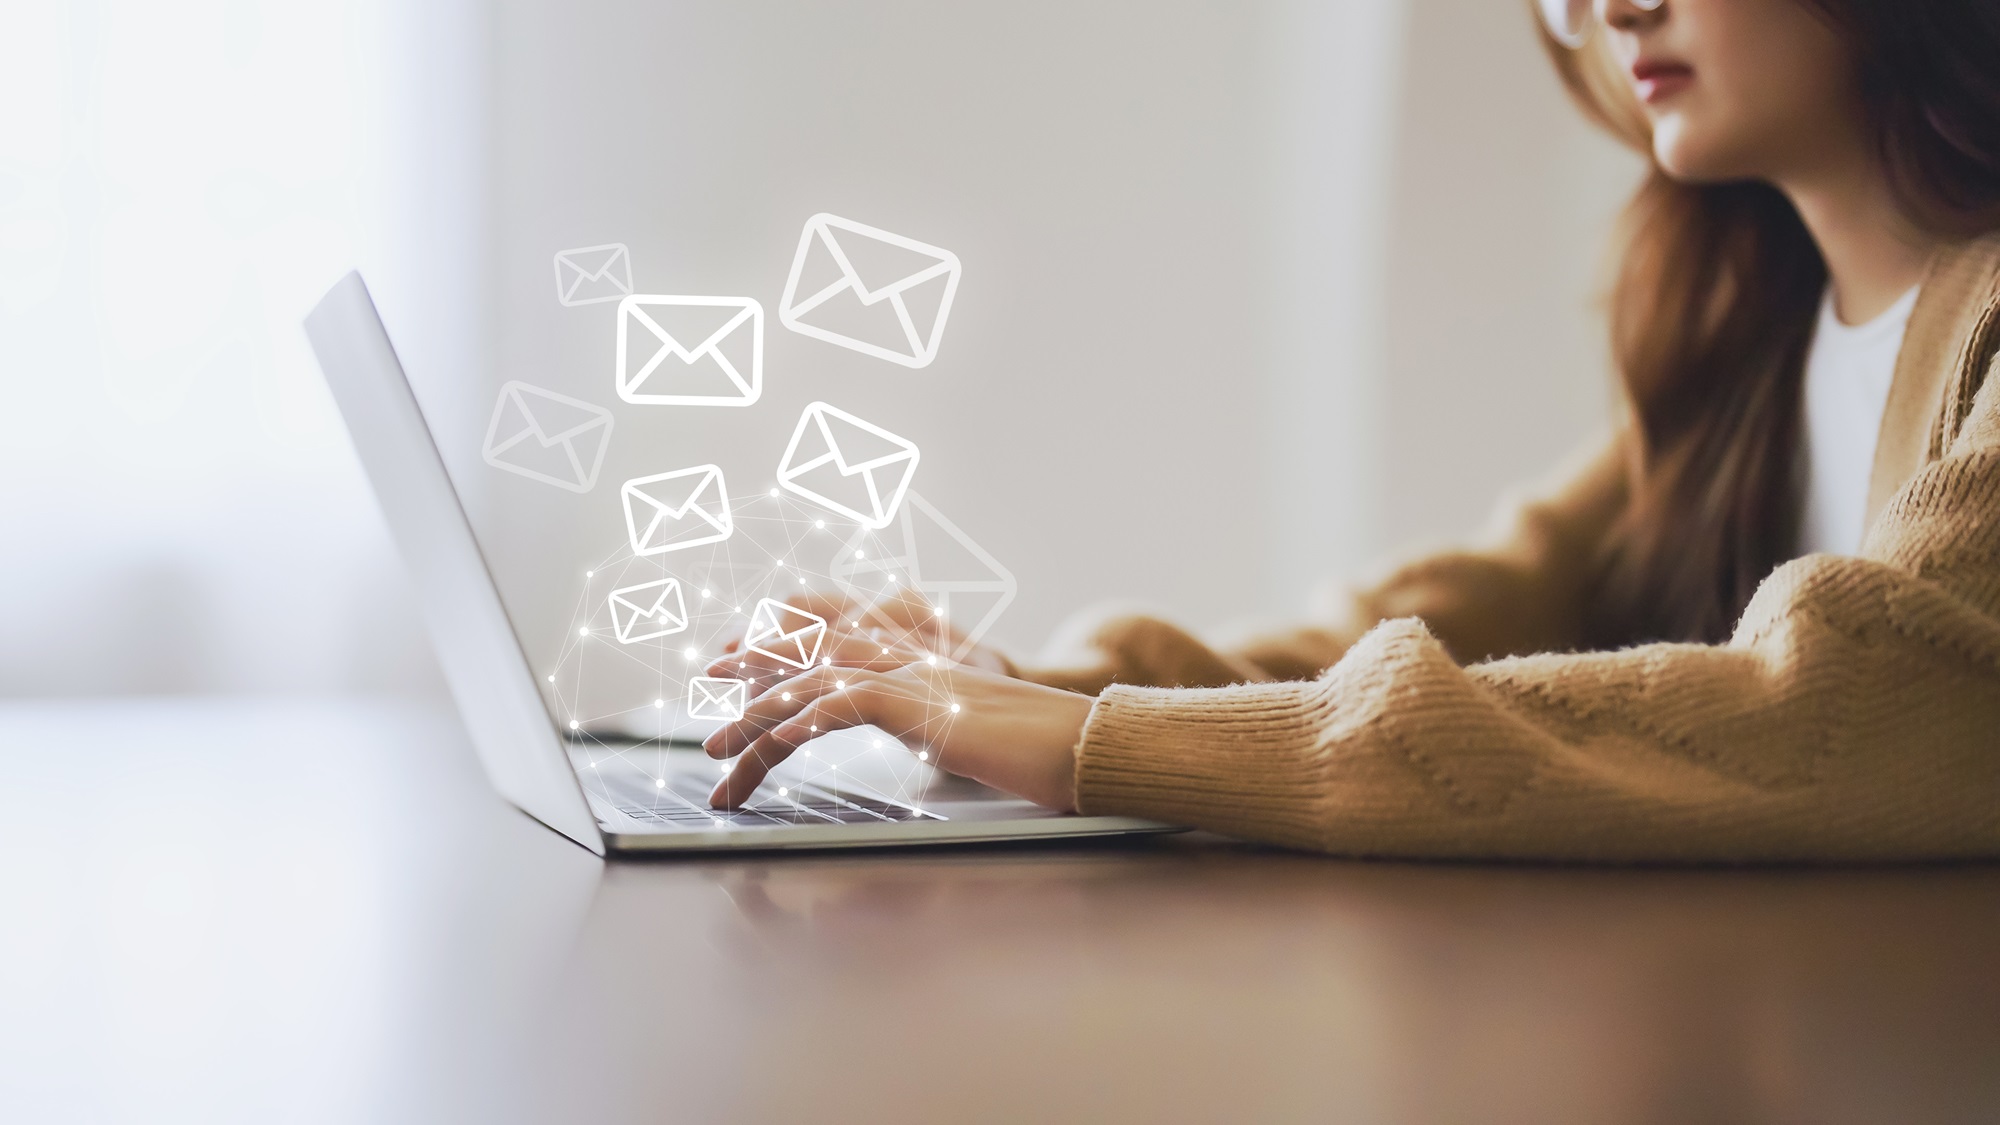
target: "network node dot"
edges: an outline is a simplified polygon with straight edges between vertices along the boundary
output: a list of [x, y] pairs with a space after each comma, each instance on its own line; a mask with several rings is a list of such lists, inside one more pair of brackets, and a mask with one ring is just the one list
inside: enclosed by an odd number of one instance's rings
[[928, 664], [935, 667], [938, 663], [938, 660], [935, 654], [929, 654], [926, 659]]
[[789, 691], [781, 694], [782, 701], [788, 702], [792, 700], [793, 696]]
[[961, 712], [961, 705], [957, 703], [950, 704], [949, 710], [955, 714]]
[[691, 660], [697, 657], [697, 651], [694, 647], [690, 646], [684, 649], [684, 656]]
[[824, 529], [825, 525], [824, 519], [815, 520], [815, 529]]
[[664, 699], [656, 699], [654, 705], [658, 709], [663, 709], [664, 705]]
[[809, 758], [812, 757], [812, 752], [810, 748], [801, 750], [802, 756]]
[[579, 628], [579, 636], [587, 636], [589, 633], [589, 628], [587, 626]]
[[574, 719], [569, 722], [569, 728], [572, 730], [576, 730], [580, 729], [580, 722]]
[[550, 683], [554, 683], [556, 679], [555, 675], [551, 674], [547, 676], [547, 681]]
[[811, 733], [817, 733], [819, 729], [817, 725], [813, 725], [809, 728]]
[[864, 551], [858, 548], [854, 553], [854, 558], [859, 561], [865, 557]]
[[943, 606], [934, 607], [934, 616], [943, 616], [945, 612]]
[[883, 743], [879, 740], [874, 740], [872, 744], [874, 749], [882, 749]]
[[769, 495], [774, 498], [779, 497], [780, 493], [778, 488], [773, 487], [769, 491]]
[[594, 571], [586, 571], [586, 578], [594, 578]]
[[712, 591], [705, 587], [701, 592], [701, 596], [705, 599], [712, 596]]
[[843, 690], [847, 685], [846, 681], [842, 680], [836, 682], [836, 690]]
[[917, 756], [920, 762], [927, 762], [929, 758], [928, 751], [919, 751]]
[[780, 787], [777, 791], [778, 796], [782, 798], [788, 796], [789, 790], [787, 787]]
[[656, 779], [656, 788], [661, 788], [662, 790], [665, 786], [665, 782], [663, 778]]

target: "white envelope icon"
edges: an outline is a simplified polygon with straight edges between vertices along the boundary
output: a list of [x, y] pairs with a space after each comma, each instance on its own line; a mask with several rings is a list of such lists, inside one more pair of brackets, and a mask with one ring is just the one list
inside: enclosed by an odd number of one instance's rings
[[671, 577], [611, 591], [609, 602], [616, 637], [622, 643], [628, 644], [670, 635], [687, 629], [689, 622], [681, 586], [677, 579]]
[[482, 458], [491, 466], [579, 493], [588, 491], [594, 486], [612, 428], [612, 415], [601, 407], [517, 381], [504, 383], [482, 447]]
[[566, 306], [579, 306], [618, 300], [633, 292], [630, 258], [627, 247], [622, 242], [558, 251], [554, 257], [559, 302]]
[[616, 342], [617, 392], [623, 401], [640, 404], [749, 406], [760, 398], [762, 382], [763, 307], [748, 297], [634, 295], [620, 300]]
[[745, 637], [745, 647], [794, 668], [808, 669], [816, 662], [827, 631], [827, 621], [821, 617], [768, 597], [761, 600], [754, 609], [750, 626]]
[[942, 654], [954, 664], [964, 659], [997, 621], [1019, 591], [1016, 579], [1004, 566], [913, 490], [892, 525], [876, 534], [863, 529], [844, 544], [827, 569], [830, 577], [848, 595], [866, 605], [894, 595], [901, 588], [913, 589], [933, 605], [962, 636], [951, 652]]
[[792, 331], [912, 368], [924, 368], [935, 359], [960, 276], [960, 260], [950, 251], [823, 212], [806, 221], [778, 310], [781, 322]]
[[733, 533], [733, 519], [722, 471], [716, 465], [703, 465], [625, 481], [620, 493], [631, 546], [634, 553], [645, 557], [725, 540]]
[[688, 717], [700, 719], [718, 719], [734, 722], [742, 719], [748, 703], [748, 683], [741, 680], [711, 677], [694, 677], [689, 680], [688, 705]]
[[919, 463], [919, 450], [913, 443], [821, 401], [806, 406], [778, 468], [778, 486], [871, 528], [885, 527], [894, 517]]

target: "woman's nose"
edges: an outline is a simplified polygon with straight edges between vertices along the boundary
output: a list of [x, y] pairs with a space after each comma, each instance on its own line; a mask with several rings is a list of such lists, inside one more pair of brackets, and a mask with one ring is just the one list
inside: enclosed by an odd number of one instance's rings
[[1658, 22], [1665, 17], [1665, 3], [1660, 0], [1593, 0], [1596, 16], [1603, 26], [1616, 30], [1630, 32]]

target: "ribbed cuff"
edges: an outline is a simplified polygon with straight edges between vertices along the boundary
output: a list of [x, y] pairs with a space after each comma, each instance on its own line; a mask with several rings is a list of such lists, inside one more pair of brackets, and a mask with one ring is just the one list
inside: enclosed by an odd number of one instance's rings
[[1299, 846], [1318, 846], [1320, 807], [1325, 799], [1324, 760], [1314, 749], [1315, 735], [1333, 723], [1335, 706], [1322, 684], [1293, 682], [1212, 689], [1169, 690], [1112, 686], [1100, 695], [1087, 720], [1076, 756], [1076, 804], [1080, 813], [1136, 816]]

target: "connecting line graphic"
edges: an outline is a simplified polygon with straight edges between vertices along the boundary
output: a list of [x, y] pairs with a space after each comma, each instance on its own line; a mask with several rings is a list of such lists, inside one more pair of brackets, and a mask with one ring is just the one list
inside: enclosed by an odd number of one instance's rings
[[[877, 728], [857, 728], [842, 749], [864, 749], [865, 762], [828, 753], [825, 745], [809, 740], [792, 755], [781, 780], [766, 781], [745, 807], [755, 812], [813, 822], [792, 787], [803, 784], [845, 797], [881, 798], [920, 811], [936, 776], [930, 746], [940, 745], [958, 718], [959, 706], [949, 692], [949, 672], [979, 638], [950, 630], [949, 585], [933, 605], [918, 588], [923, 569], [910, 523], [873, 532], [772, 487], [731, 501], [734, 534], [720, 541], [641, 558], [624, 539], [581, 569], [577, 597], [556, 653], [542, 672], [555, 713], [573, 742], [585, 748], [583, 780], [609, 803], [631, 805], [634, 794], [610, 792], [596, 777], [603, 762], [619, 760], [654, 778], [653, 810], [698, 815], [661, 773], [665, 745], [698, 741], [722, 724], [690, 714], [689, 687], [733, 641], [742, 643], [761, 604], [841, 605], [845, 615], [800, 615], [825, 624], [810, 666], [799, 664], [775, 674], [745, 660], [724, 678], [744, 680], [746, 701], [814, 667], [860, 663], [880, 671], [917, 663], [938, 673], [912, 677], [923, 689], [916, 722], [906, 722], [908, 746]], [[1013, 595], [1012, 576], [913, 493], [922, 511], [1006, 582], [1000, 598], [975, 625], [982, 635]], [[601, 695], [650, 681], [651, 693], [607, 709]], [[651, 608], [646, 639], [621, 642], [621, 612], [630, 637], [641, 625], [628, 615]], [[726, 778], [734, 763], [718, 761], [714, 779]]]

